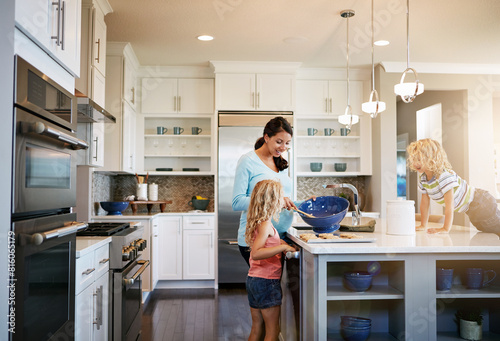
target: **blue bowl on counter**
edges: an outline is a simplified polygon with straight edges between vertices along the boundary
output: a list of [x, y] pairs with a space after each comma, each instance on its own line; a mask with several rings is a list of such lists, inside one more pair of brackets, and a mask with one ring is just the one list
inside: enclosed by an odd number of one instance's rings
[[299, 212], [299, 214], [305, 223], [313, 227], [313, 231], [317, 233], [330, 233], [340, 228], [340, 223], [347, 213], [349, 206], [349, 202], [344, 198], [333, 196], [324, 196], [320, 197], [317, 197], [316, 200], [309, 199], [303, 202], [298, 208], [298, 209], [315, 217], [313, 218], [308, 217]]
[[109, 202], [100, 202], [100, 206], [106, 211], [109, 213], [106, 215], [122, 215], [121, 211], [123, 211], [128, 207], [129, 203], [128, 201], [121, 201], [117, 202], [111, 201], [107, 201]]
[[363, 292], [367, 290], [371, 287], [373, 275], [366, 271], [355, 271], [351, 272], [344, 272], [344, 282], [347, 288], [352, 291], [359, 292]]

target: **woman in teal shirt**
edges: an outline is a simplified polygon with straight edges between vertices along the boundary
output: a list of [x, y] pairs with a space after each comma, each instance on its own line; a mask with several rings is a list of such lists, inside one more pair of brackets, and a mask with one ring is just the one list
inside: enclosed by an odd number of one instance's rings
[[256, 184], [261, 180], [276, 179], [280, 181], [283, 187], [285, 199], [285, 209], [281, 211], [278, 223], [273, 220], [273, 225], [279, 233], [282, 240], [291, 224], [293, 219], [293, 213], [292, 208], [297, 208], [295, 204], [291, 199], [293, 189], [293, 185], [292, 181], [288, 175], [288, 162], [282, 156], [289, 148], [292, 140], [293, 130], [289, 123], [282, 117], [275, 117], [268, 122], [264, 129], [263, 136], [258, 139], [254, 145], [255, 150], [244, 154], [239, 160], [237, 165], [233, 190], [233, 194], [232, 207], [234, 211], [242, 211], [238, 232], [238, 243], [240, 251], [245, 260], [249, 265], [249, 260], [250, 252], [248, 246], [245, 242], [245, 234], [247, 219], [247, 211], [249, 204], [252, 191]]

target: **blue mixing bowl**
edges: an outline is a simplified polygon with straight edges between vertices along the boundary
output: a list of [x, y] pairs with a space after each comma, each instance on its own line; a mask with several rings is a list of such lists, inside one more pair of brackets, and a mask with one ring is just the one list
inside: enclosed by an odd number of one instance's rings
[[347, 288], [352, 291], [359, 292], [363, 292], [367, 290], [371, 287], [373, 275], [365, 271], [355, 271], [351, 272], [344, 272], [344, 281]]
[[308, 213], [314, 216], [314, 218], [310, 218], [300, 213], [299, 214], [305, 223], [313, 227], [313, 231], [317, 233], [329, 233], [339, 229], [340, 225], [339, 224], [345, 216], [349, 207], [349, 202], [344, 198], [333, 196], [323, 196], [321, 197], [317, 197], [316, 200], [308, 199], [301, 204], [298, 209], [306, 213]]
[[106, 211], [108, 212], [108, 215], [122, 215], [121, 211], [123, 211], [128, 207], [129, 203], [128, 201], [124, 201], [116, 202], [108, 201], [110, 202], [100, 202], [101, 207]]

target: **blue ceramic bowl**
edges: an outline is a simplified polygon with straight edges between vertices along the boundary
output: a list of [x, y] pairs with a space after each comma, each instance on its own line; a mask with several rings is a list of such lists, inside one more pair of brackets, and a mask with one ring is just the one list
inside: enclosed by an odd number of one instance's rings
[[349, 207], [349, 202], [344, 198], [333, 196], [321, 196], [323, 197], [318, 197], [314, 200], [310, 199], [305, 201], [299, 206], [299, 210], [313, 215], [314, 218], [307, 217], [300, 213], [299, 214], [305, 223], [313, 227], [313, 231], [317, 233], [329, 233], [339, 229], [340, 225], [339, 224], [345, 216]]
[[123, 211], [128, 207], [129, 203], [128, 201], [124, 201], [116, 202], [108, 201], [110, 202], [100, 202], [101, 207], [106, 211], [108, 212], [108, 215], [122, 215], [121, 211]]
[[347, 288], [352, 291], [359, 292], [363, 292], [369, 289], [372, 283], [372, 279], [373, 275], [365, 271], [356, 271], [352, 272], [344, 272], [344, 282]]
[[351, 327], [358, 328], [367, 327], [371, 326], [371, 319], [367, 318], [352, 316], [341, 316], [341, 325], [347, 327]]
[[347, 341], [363, 341], [367, 340], [370, 335], [371, 331], [371, 326], [363, 327], [353, 327], [341, 326], [341, 330], [340, 330], [342, 338]]

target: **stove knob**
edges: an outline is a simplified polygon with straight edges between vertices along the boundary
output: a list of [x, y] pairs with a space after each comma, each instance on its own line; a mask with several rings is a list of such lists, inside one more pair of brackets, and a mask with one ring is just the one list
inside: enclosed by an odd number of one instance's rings
[[130, 249], [128, 248], [123, 248], [122, 251], [122, 259], [123, 261], [127, 261], [131, 259]]
[[146, 250], [147, 244], [146, 240], [142, 239], [138, 239], [135, 243], [136, 246], [138, 247], [139, 251], [143, 251], [145, 248]]

